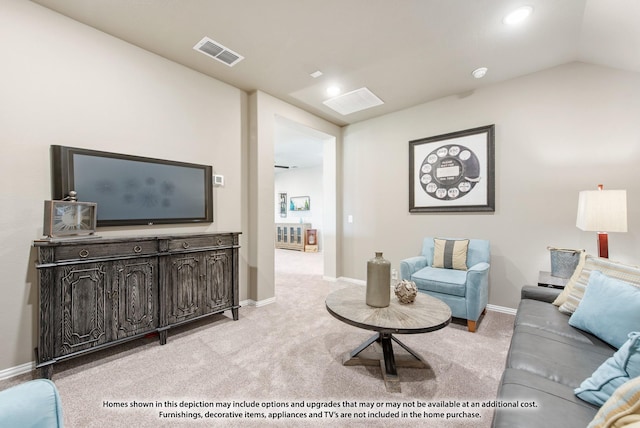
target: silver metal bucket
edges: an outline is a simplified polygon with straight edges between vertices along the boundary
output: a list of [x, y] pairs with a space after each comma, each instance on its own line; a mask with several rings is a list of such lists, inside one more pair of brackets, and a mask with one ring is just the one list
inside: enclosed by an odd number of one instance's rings
[[551, 275], [556, 277], [565, 278], [570, 278], [573, 274], [578, 264], [582, 250], [570, 249], [565, 249], [550, 247], [548, 248], [550, 252], [551, 264]]

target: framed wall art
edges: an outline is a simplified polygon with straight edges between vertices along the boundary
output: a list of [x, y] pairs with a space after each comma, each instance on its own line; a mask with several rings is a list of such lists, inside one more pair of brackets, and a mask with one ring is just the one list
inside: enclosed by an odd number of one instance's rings
[[409, 212], [415, 213], [430, 212], [495, 212], [495, 183], [494, 134], [495, 124], [481, 127], [415, 140], [409, 142]]
[[306, 211], [310, 210], [310, 196], [297, 196], [295, 197], [290, 197], [290, 211]]
[[287, 193], [279, 193], [279, 197], [280, 217], [282, 218], [286, 218], [287, 216]]

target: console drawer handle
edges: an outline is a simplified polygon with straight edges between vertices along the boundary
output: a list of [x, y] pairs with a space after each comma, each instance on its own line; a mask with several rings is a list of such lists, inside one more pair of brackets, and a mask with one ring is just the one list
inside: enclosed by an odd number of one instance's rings
[[220, 247], [223, 243], [223, 240], [219, 238], [217, 241], [217, 243]]
[[83, 249], [78, 253], [81, 258], [87, 258], [89, 255], [89, 251], [85, 249]]
[[188, 249], [190, 246], [191, 245], [187, 242], [183, 242], [182, 245], [182, 246], [184, 249]]
[[133, 249], [134, 253], [140, 253], [142, 251], [142, 247], [138, 245], [134, 246]]

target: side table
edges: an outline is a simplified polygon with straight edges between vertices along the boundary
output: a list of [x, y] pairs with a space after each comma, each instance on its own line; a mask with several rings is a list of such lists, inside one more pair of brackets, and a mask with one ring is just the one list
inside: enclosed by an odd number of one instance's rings
[[546, 287], [563, 289], [569, 281], [569, 278], [564, 278], [552, 276], [550, 272], [543, 271], [539, 271], [538, 286], [542, 286]]

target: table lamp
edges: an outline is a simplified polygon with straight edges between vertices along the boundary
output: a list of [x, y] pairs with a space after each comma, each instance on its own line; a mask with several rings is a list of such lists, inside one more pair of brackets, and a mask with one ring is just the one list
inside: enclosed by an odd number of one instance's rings
[[581, 191], [579, 194], [578, 209], [576, 225], [579, 229], [586, 231], [594, 231], [598, 232], [598, 249], [599, 257], [608, 258], [608, 232], [627, 232], [627, 213], [626, 190], [603, 190], [603, 185], [598, 185], [598, 190], [588, 191]]

